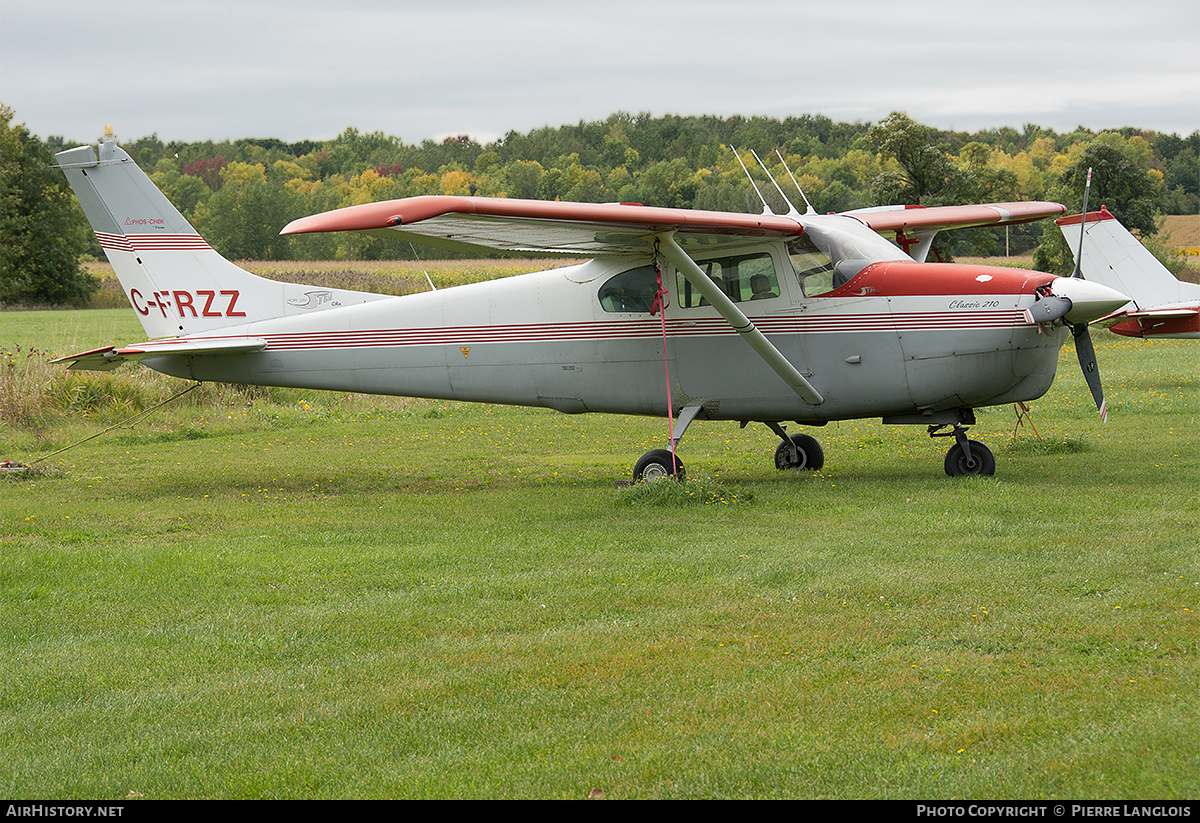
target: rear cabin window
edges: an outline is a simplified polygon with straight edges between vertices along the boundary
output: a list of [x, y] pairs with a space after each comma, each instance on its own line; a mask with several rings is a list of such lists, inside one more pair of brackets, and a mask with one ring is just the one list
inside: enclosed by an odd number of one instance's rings
[[[776, 298], [781, 294], [772, 256], [767, 253], [750, 254], [698, 261], [699, 268], [735, 303]], [[679, 305], [685, 309], [709, 304], [702, 296], [682, 274], [677, 272], [677, 285]]]

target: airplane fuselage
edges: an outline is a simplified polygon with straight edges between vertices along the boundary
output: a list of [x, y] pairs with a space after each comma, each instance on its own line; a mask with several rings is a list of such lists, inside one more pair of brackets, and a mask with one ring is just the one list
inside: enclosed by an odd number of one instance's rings
[[669, 302], [664, 319], [639, 305], [604, 302], [603, 288], [622, 273], [647, 269], [647, 259], [609, 258], [542, 272], [227, 328], [200, 340], [252, 337], [267, 341], [263, 351], [216, 356], [147, 356], [142, 362], [162, 372], [192, 379], [549, 407], [560, 411], [660, 415], [666, 412], [666, 375], [670, 376], [674, 410], [698, 402], [707, 419], [825, 421], [870, 416], [897, 417], [1035, 399], [1045, 393], [1054, 378], [1063, 332], [1047, 333], [1024, 322], [1023, 312], [1033, 301], [1031, 284], [1051, 279], [1050, 275], [996, 268], [886, 261], [870, 265], [844, 285], [820, 296], [806, 296], [799, 280], [789, 276], [782, 243], [746, 250], [769, 255], [778, 273], [776, 295], [740, 304], [747, 316], [825, 396], [818, 406], [802, 401], [709, 305], [689, 305], [683, 282], [668, 266], [660, 267]]

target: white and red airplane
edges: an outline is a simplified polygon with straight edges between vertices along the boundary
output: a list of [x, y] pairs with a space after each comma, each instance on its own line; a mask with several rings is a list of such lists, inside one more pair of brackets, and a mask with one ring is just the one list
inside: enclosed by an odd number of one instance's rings
[[111, 137], [56, 155], [150, 340], [127, 347], [107, 347], [59, 359], [74, 368], [107, 370], [130, 360], [180, 378], [548, 407], [567, 413], [594, 412], [662, 416], [674, 420], [668, 447], [646, 453], [635, 465], [634, 478], [684, 474], [676, 449], [688, 425], [698, 419], [764, 423], [780, 437], [775, 466], [819, 470], [825, 457], [814, 437], [786, 432], [785, 420], [816, 427], [835, 420], [880, 417], [885, 423], [926, 425], [930, 435], [955, 438], [944, 463], [948, 475], [992, 475], [996, 463], [988, 447], [965, 436], [977, 407], [1034, 400], [1054, 381], [1060, 347], [1073, 333], [1100, 408], [1104, 407], [1086, 324], [1129, 302], [1126, 295], [1085, 280], [1004, 268], [918, 262], [877, 232], [893, 233], [901, 245], [920, 242], [923, 254], [938, 229], [1018, 223], [1061, 215], [1066, 209], [1051, 202], [932, 208], [888, 208], [836, 215], [726, 213], [641, 206], [432, 196], [355, 206], [295, 221], [281, 232], [384, 231], [406, 239], [449, 247], [592, 257], [588, 262], [520, 276], [399, 297], [268, 281], [240, 269], [213, 251]]
[[[1090, 281], [1109, 286], [1130, 296], [1131, 302], [1116, 312], [1096, 321], [1096, 325], [1106, 326], [1118, 334], [1149, 339], [1154, 338], [1200, 339], [1200, 285], [1180, 281], [1164, 266], [1106, 209], [1061, 218], [1056, 221], [1072, 249], [1083, 277]], [[1078, 244], [1082, 233], [1082, 253]]]

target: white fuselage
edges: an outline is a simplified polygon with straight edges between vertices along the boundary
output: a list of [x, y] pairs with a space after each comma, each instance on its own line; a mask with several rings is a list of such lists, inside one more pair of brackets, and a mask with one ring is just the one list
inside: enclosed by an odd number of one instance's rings
[[900, 280], [894, 272], [925, 264], [887, 262], [855, 279], [862, 294], [805, 297], [798, 281], [780, 277], [781, 295], [742, 304], [748, 317], [825, 396], [820, 406], [799, 399], [709, 305], [681, 306], [679, 283], [668, 268], [663, 275], [670, 302], [664, 319], [644, 311], [607, 310], [596, 297], [607, 279], [645, 260], [605, 259], [553, 270], [224, 329], [216, 337], [252, 336], [267, 341], [264, 351], [223, 356], [151, 356], [142, 361], [153, 368], [185, 378], [550, 407], [562, 411], [665, 415], [666, 375], [670, 374], [674, 410], [700, 402], [708, 419], [821, 421], [869, 416], [893, 416], [1035, 399], [1053, 382], [1062, 334], [1045, 334], [1021, 319], [1033, 296], [1012, 291], [1011, 278], [995, 293], [915, 294], [877, 284]]

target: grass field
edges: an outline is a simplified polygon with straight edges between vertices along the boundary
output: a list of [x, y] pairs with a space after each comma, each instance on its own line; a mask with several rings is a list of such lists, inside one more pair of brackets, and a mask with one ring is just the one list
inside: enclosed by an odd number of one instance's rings
[[130, 310], [1, 313], [0, 457], [38, 465], [39, 475], [0, 477], [0, 794], [9, 798], [1197, 798], [1200, 787], [1200, 344], [1095, 335], [1111, 420], [1101, 424], [1068, 345], [1057, 383], [1019, 428], [1012, 407], [982, 410], [973, 433], [997, 453], [995, 478], [947, 479], [941, 468], [947, 441], [869, 420], [819, 429], [827, 464], [819, 474], [778, 473], [771, 464], [775, 438], [764, 427], [702, 422], [689, 429], [682, 453], [691, 481], [617, 488], [643, 450], [664, 444], [666, 422], [416, 400], [207, 387], [124, 427], [54, 454], [188, 385], [132, 367], [85, 378], [43, 365], [48, 355], [143, 339]]

